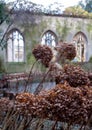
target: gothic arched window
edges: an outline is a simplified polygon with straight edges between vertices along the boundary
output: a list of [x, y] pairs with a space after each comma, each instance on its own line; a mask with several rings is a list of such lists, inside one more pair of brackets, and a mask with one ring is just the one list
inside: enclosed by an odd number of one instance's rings
[[55, 47], [57, 42], [57, 38], [56, 35], [51, 31], [49, 30], [45, 32], [42, 37], [41, 44], [43, 44], [47, 45], [51, 47]]
[[24, 60], [24, 41], [23, 37], [20, 32], [16, 29], [13, 30], [9, 32], [11, 33], [8, 33], [7, 42], [7, 61], [10, 62], [23, 62]]
[[73, 37], [73, 43], [75, 44], [76, 50], [76, 59], [75, 57], [76, 61], [81, 62], [87, 61], [86, 60], [86, 49], [87, 39], [85, 35], [83, 34], [85, 33], [79, 32]]

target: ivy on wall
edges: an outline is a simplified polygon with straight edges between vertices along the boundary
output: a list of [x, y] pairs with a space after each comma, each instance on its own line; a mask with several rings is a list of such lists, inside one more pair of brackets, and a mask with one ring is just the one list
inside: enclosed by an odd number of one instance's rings
[[27, 55], [27, 60], [28, 64], [31, 64], [35, 62], [35, 59], [33, 55], [32, 56], [32, 52], [29, 52]]
[[62, 37], [64, 41], [66, 37], [67, 36], [70, 29], [67, 25], [68, 24], [66, 18], [64, 21], [64, 25], [62, 29]]
[[5, 68], [3, 59], [0, 57], [0, 73], [4, 73], [6, 71]]
[[82, 27], [83, 23], [81, 21], [77, 21], [77, 23], [76, 30], [79, 31], [83, 28]]
[[56, 31], [57, 33], [60, 37], [61, 40], [62, 31], [62, 27], [61, 23], [57, 20], [56, 21]]
[[90, 23], [88, 23], [87, 26], [87, 31], [90, 33], [92, 30], [92, 24]]
[[89, 34], [89, 36], [91, 39], [92, 41], [92, 26], [91, 22], [87, 24], [87, 30]]
[[[54, 17], [48, 17], [38, 20], [38, 23], [34, 25], [30, 24], [26, 25], [28, 24], [22, 24], [24, 25], [18, 24], [19, 28], [22, 28], [19, 30], [23, 30], [23, 32], [25, 40], [25, 51], [26, 55], [25, 53], [26, 61], [27, 61], [25, 65], [23, 64], [24, 65], [20, 68], [25, 67], [28, 65], [30, 66], [35, 60], [33, 56], [32, 57], [32, 52], [31, 52], [35, 45], [39, 43], [40, 43], [41, 39], [42, 36], [44, 32], [48, 29], [50, 29], [54, 27], [56, 35], [57, 35], [58, 40], [62, 39], [63, 40], [69, 40], [67, 39], [68, 37], [71, 29], [71, 34], [73, 30], [74, 31], [76, 32], [81, 31], [79, 30], [83, 29], [83, 19], [76, 19], [72, 18], [72, 19], [68, 17], [64, 17], [60, 18], [61, 17], [56, 17], [52, 16]], [[92, 28], [91, 21], [92, 21], [91, 19], [89, 23], [89, 19], [84, 25], [86, 30], [88, 31], [88, 36], [89, 34], [92, 38]], [[13, 65], [12, 63], [11, 68], [15, 69], [13, 68], [16, 68], [16, 72], [17, 71], [21, 69], [16, 66], [18, 65], [19, 67], [19, 65], [17, 62], [15, 66], [15, 64]], [[13, 66], [15, 67], [12, 67]], [[23, 72], [23, 69], [22, 70]]]
[[61, 24], [57, 19], [56, 24], [56, 30], [60, 38], [60, 39], [65, 40], [67, 36], [69, 31], [71, 28], [70, 28], [66, 25], [68, 24], [66, 19], [65, 18], [64, 23], [62, 26]]

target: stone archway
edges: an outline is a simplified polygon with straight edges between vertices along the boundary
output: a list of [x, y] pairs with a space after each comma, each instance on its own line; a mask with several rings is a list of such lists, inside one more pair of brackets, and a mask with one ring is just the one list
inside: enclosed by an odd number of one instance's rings
[[24, 62], [24, 38], [20, 31], [19, 30], [14, 28], [15, 29], [10, 30], [7, 35], [7, 45], [6, 52], [7, 62]]
[[79, 62], [85, 62], [86, 60], [86, 55], [87, 43], [87, 39], [86, 35], [82, 32], [78, 32], [78, 34], [77, 32], [73, 38], [73, 43], [75, 44], [76, 50], [76, 56], [75, 60]]
[[55, 33], [53, 31], [50, 30], [46, 31], [43, 35], [41, 40], [41, 44], [45, 45], [43, 44], [50, 46], [51, 47], [55, 47], [57, 43], [57, 37]]

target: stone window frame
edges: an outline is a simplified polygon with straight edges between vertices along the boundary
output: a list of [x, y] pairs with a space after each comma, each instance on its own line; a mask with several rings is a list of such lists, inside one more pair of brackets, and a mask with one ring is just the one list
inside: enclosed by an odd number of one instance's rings
[[[22, 35], [23, 41], [23, 60], [21, 61], [19, 61], [19, 57], [18, 56], [18, 61], [16, 61], [14, 60], [14, 56], [12, 57], [12, 61], [9, 61], [8, 58], [8, 51], [7, 46], [8, 48], [8, 43], [7, 41], [6, 52], [6, 61], [10, 63], [12, 62], [17, 63], [22, 62], [20, 63], [25, 62], [25, 41], [24, 36], [20, 30], [16, 28], [12, 28], [12, 29], [8, 31], [6, 38], [6, 41], [10, 40], [9, 39], [10, 34], [12, 34], [12, 47], [13, 45], [12, 52], [12, 56], [13, 54], [13, 47], [14, 49], [13, 40], [14, 40], [13, 36], [13, 32], [17, 31], [18, 33], [18, 35], [19, 33], [18, 37], [19, 38], [19, 36], [20, 35], [21, 37]], [[18, 54], [19, 56], [19, 52], [18, 50]], [[19, 40], [19, 39], [16, 39], [18, 40]], [[19, 45], [19, 43], [17, 44]], [[19, 47], [20, 46], [18, 46], [18, 47]]]
[[[80, 52], [79, 58], [80, 56], [80, 58], [78, 62], [85, 62], [86, 61], [86, 57], [87, 45], [88, 42], [87, 37], [82, 31], [80, 31], [76, 33], [73, 37], [73, 43], [75, 44], [76, 50], [78, 50], [78, 46], [79, 46]], [[77, 54], [76, 59], [78, 56], [78, 51]], [[77, 40], [77, 44], [76, 42]], [[78, 38], [80, 39], [77, 39]], [[83, 43], [84, 44], [82, 44], [82, 43]], [[84, 49], [83, 50], [83, 48], [84, 48]], [[78, 44], [78, 43], [79, 43], [79, 44]], [[80, 44], [80, 43], [81, 43], [81, 44]]]
[[[54, 34], [56, 33], [51, 30], [47, 30], [42, 34], [41, 39], [41, 44], [43, 44], [47, 45], [51, 47], [54, 47], [59, 43], [58, 42], [58, 39], [56, 34]], [[51, 40], [51, 43], [53, 42], [52, 41], [56, 41], [54, 42], [56, 43], [55, 46], [51, 45], [53, 44], [50, 45], [50, 40]], [[42, 39], [44, 36], [45, 38], [44, 37], [45, 40], [44, 39], [45, 43], [42, 43]], [[51, 39], [48, 38], [53, 38]], [[48, 43], [49, 40], [49, 45]], [[56, 39], [52, 39], [54, 38]]]

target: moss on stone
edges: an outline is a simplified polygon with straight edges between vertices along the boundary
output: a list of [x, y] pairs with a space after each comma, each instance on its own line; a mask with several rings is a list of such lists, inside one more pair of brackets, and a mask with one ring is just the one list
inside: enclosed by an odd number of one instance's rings
[[34, 63], [36, 61], [34, 55], [33, 57], [32, 52], [29, 52], [27, 55], [27, 63], [30, 64]]
[[67, 36], [70, 29], [67, 25], [68, 24], [66, 19], [65, 21], [64, 19], [64, 25], [62, 31], [62, 39], [65, 40], [66, 36]]
[[56, 21], [56, 31], [59, 36], [63, 35], [62, 34], [62, 27], [61, 23], [57, 20]]
[[87, 26], [87, 31], [90, 33], [92, 30], [92, 24], [90, 23], [88, 23]]
[[77, 21], [77, 23], [76, 30], [79, 31], [83, 28], [82, 27], [83, 23], [81, 21]]
[[62, 40], [66, 40], [64, 39], [66, 38], [68, 33], [71, 28], [70, 29], [67, 25], [67, 20], [65, 18], [64, 23], [62, 26], [61, 24], [57, 19], [56, 24], [56, 30], [59, 36]]

